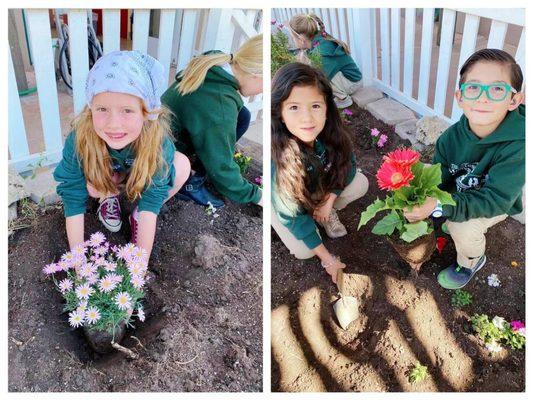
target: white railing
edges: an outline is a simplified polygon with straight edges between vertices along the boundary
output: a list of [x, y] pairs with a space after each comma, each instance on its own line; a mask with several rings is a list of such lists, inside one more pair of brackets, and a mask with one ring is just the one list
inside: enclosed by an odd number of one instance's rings
[[[148, 52], [162, 63], [170, 77], [171, 65], [175, 66], [176, 71], [183, 69], [192, 57], [205, 51], [215, 49], [226, 51], [235, 51], [247, 38], [262, 32], [261, 10], [212, 9], [160, 10], [159, 33], [157, 38], [149, 37], [150, 10], [134, 10], [133, 37], [132, 49]], [[33, 164], [47, 165], [59, 162], [63, 146], [63, 138], [68, 132], [61, 132], [60, 113], [56, 80], [49, 13], [47, 9], [31, 9], [26, 11], [28, 31], [37, 87], [45, 151], [37, 154], [30, 154], [25, 124], [17, 88], [11, 53], [9, 52], [8, 82], [9, 110], [8, 120], [10, 165], [20, 172], [30, 170]], [[75, 114], [81, 111], [85, 105], [84, 92], [85, 80], [88, 70], [87, 10], [68, 10], [68, 21], [73, 89], [72, 94]], [[120, 49], [120, 10], [103, 10], [103, 52], [107, 53]], [[262, 95], [244, 101], [252, 114], [252, 121], [256, 119], [262, 108]]]
[[[374, 86], [423, 116], [436, 115], [450, 123], [457, 121], [462, 113], [453, 99], [453, 93], [458, 83], [460, 67], [476, 49], [481, 18], [487, 18], [492, 21], [486, 47], [503, 49], [509, 24], [523, 27], [514, 56], [525, 75], [525, 9], [442, 9], [440, 37], [433, 37], [437, 24], [434, 20], [435, 8], [422, 9], [421, 26], [417, 26], [417, 9], [344, 9], [286, 8], [273, 10], [272, 15], [275, 20], [286, 23], [293, 15], [303, 13], [314, 13], [322, 19], [328, 32], [344, 41], [350, 46], [351, 52], [363, 75], [364, 86]], [[465, 13], [458, 60], [452, 63], [456, 28], [457, 13]], [[438, 58], [435, 75], [432, 70], [432, 52], [436, 46], [438, 42]], [[415, 44], [416, 31], [417, 27], [422, 29]], [[413, 93], [416, 84], [418, 88], [417, 93]], [[418, 74], [414, 69], [418, 66]]]

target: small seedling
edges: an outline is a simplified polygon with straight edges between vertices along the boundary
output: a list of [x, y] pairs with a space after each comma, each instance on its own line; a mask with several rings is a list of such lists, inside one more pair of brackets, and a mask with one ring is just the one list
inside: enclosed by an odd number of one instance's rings
[[412, 368], [409, 373], [409, 382], [414, 383], [416, 383], [425, 380], [427, 376], [427, 367], [417, 362], [417, 364], [413, 367]]
[[468, 292], [464, 290], [458, 289], [459, 290], [455, 290], [452, 296], [451, 302], [453, 307], [459, 308], [470, 305], [471, 304], [473, 299], [472, 295]]

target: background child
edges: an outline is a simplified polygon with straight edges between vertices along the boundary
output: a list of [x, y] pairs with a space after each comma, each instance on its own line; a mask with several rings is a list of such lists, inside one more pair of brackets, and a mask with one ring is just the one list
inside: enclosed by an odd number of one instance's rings
[[73, 123], [74, 129], [66, 139], [62, 159], [54, 172], [54, 178], [59, 182], [57, 192], [63, 200], [68, 240], [71, 248], [84, 241], [84, 216], [88, 196], [99, 199], [98, 217], [108, 230], [115, 232], [121, 229], [121, 211], [118, 198], [119, 184], [123, 183], [128, 201], [139, 200], [130, 218], [132, 233], [132, 242], [143, 248], [150, 254], [155, 234], [157, 216], [163, 203], [175, 194], [189, 176], [190, 166], [187, 157], [176, 151], [169, 134], [169, 112], [161, 107], [160, 96], [165, 87], [165, 78], [162, 65], [154, 58], [136, 51], [115, 51], [100, 58], [89, 72], [86, 85], [86, 106]]
[[334, 238], [346, 235], [346, 229], [339, 220], [336, 211], [343, 208], [366, 193], [368, 188], [368, 179], [357, 170], [352, 145], [334, 102], [332, 90], [327, 79], [322, 72], [302, 63], [292, 63], [281, 68], [273, 78], [271, 99], [272, 103], [272, 214], [272, 225], [282, 241], [296, 258], [303, 259], [318, 256], [327, 272], [335, 283], [338, 269], [346, 266], [322, 244], [315, 221], [322, 225], [329, 237]]
[[191, 60], [187, 67], [176, 76], [176, 80], [162, 96], [162, 100], [174, 113], [172, 120], [172, 132], [176, 133], [178, 149], [194, 160], [192, 164], [193, 173], [179, 194], [204, 206], [209, 202], [216, 208], [222, 207], [225, 203], [208, 191], [204, 185], [207, 175], [215, 187], [221, 194], [238, 203], [252, 203], [261, 204], [262, 192], [258, 186], [249, 182], [242, 176], [238, 164], [234, 161], [235, 144], [246, 131], [250, 122], [250, 112], [243, 104], [241, 95], [246, 97], [262, 93], [262, 59], [262, 34], [248, 40], [233, 54], [226, 54], [219, 51], [210, 51]]
[[[460, 70], [459, 90], [454, 94], [464, 114], [459, 121], [446, 130], [437, 141], [433, 163], [441, 163], [443, 184], [442, 188], [452, 193], [457, 206], [443, 206], [442, 215], [447, 218], [446, 226], [455, 244], [457, 252], [457, 263], [440, 272], [438, 279], [441, 286], [448, 289], [457, 289], [466, 285], [477, 271], [485, 265], [485, 234], [488, 228], [503, 220], [508, 216], [522, 212], [522, 191], [525, 181], [525, 106], [521, 105], [523, 98], [521, 91], [523, 80], [521, 69], [512, 56], [502, 50], [492, 49], [483, 49], [470, 56]], [[412, 222], [426, 218], [441, 207], [435, 199], [429, 197], [425, 204], [403, 214]]]
[[333, 37], [325, 31], [324, 24], [320, 18], [314, 14], [302, 14], [293, 16], [288, 24], [294, 41], [297, 47], [303, 50], [316, 48], [321, 56], [322, 68], [330, 81], [337, 107], [342, 108], [348, 107], [354, 103], [351, 97], [362, 85], [361, 79], [362, 75], [356, 64], [350, 55], [349, 47], [343, 42]]

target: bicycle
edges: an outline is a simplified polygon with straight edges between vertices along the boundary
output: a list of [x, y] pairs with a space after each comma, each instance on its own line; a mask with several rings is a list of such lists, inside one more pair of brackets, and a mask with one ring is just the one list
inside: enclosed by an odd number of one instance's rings
[[[58, 75], [62, 78], [68, 88], [72, 91], [72, 77], [69, 40], [68, 25], [60, 20], [59, 15], [56, 14], [56, 26], [60, 27], [58, 30], [58, 39], [59, 49], [57, 69], [59, 73]], [[89, 70], [103, 54], [102, 48], [100, 42], [97, 37], [89, 17], [87, 15], [87, 36], [88, 44]]]

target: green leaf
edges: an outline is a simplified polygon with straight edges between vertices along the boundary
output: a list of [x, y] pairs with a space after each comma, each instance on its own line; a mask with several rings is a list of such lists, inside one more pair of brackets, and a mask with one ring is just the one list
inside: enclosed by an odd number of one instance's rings
[[439, 166], [435, 165], [431, 165], [424, 168], [421, 175], [420, 180], [420, 184], [419, 186], [425, 189], [430, 189], [435, 186], [438, 186], [441, 182], [441, 170]]
[[377, 212], [382, 211], [388, 209], [388, 207], [385, 202], [385, 201], [377, 199], [376, 200], [376, 201], [368, 206], [366, 210], [362, 213], [361, 214], [360, 222], [358, 228], [358, 230], [377, 214]]
[[419, 221], [415, 223], [404, 224], [405, 232], [399, 237], [403, 240], [409, 243], [422, 236], [428, 233], [428, 223], [425, 221]]
[[372, 233], [379, 235], [391, 235], [398, 226], [402, 222], [397, 212], [393, 210], [391, 213], [378, 222], [376, 224], [372, 230]]
[[414, 178], [411, 182], [411, 186], [417, 187], [419, 184], [422, 173], [424, 169], [424, 165], [421, 161], [418, 162], [411, 166], [411, 170], [414, 176]]
[[451, 194], [438, 188], [434, 188], [428, 191], [428, 196], [435, 198], [443, 205], [448, 204], [446, 205], [451, 205], [455, 206], [456, 204], [454, 200], [453, 199]]

